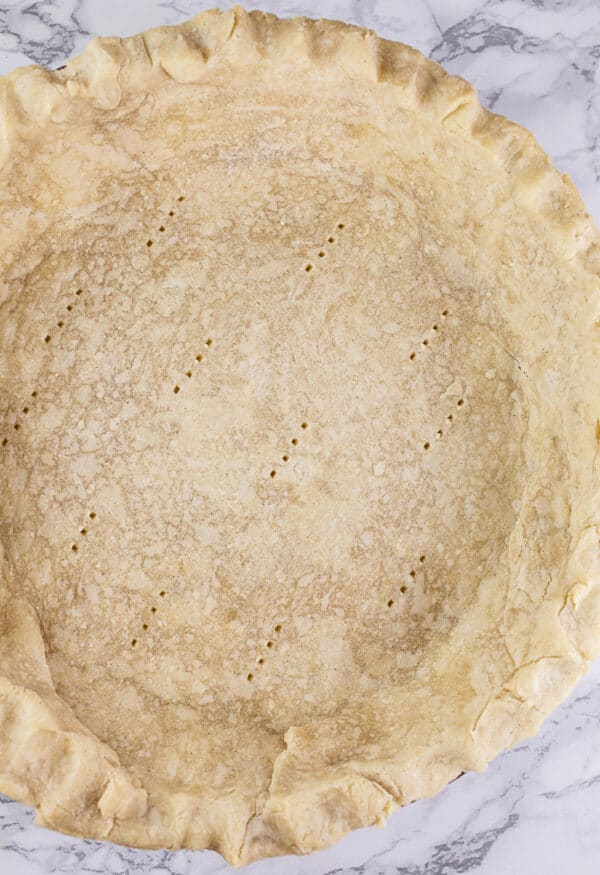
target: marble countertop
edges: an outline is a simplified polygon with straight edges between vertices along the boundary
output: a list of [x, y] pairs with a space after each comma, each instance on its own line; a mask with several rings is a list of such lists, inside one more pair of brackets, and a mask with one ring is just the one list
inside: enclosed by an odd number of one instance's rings
[[[563, 875], [596, 875], [600, 870], [600, 661], [577, 687], [568, 701], [548, 718], [538, 736], [497, 758], [483, 774], [467, 774], [433, 799], [415, 803], [398, 812], [384, 829], [370, 828], [353, 833], [332, 849], [304, 858], [285, 858], [253, 864], [244, 870], [253, 875], [447, 875], [476, 872], [482, 875]], [[299, 14], [343, 19], [376, 29], [381, 35], [409, 43], [475, 84], [485, 105], [529, 127], [560, 169], [572, 175], [596, 221], [600, 221], [600, 150], [596, 149], [600, 131], [600, 4], [595, 0], [308, 0], [264, 0], [258, 6], [281, 15]], [[187, 0], [0, 0], [0, 73], [31, 62], [55, 68], [81, 49], [93, 35], [128, 35], [158, 24], [173, 24], [205, 8], [224, 4]], [[195, 875], [232, 871], [215, 852], [145, 852], [66, 837], [34, 826], [32, 810], [0, 796], [0, 874], [5, 875], [38, 875], [72, 873]]]

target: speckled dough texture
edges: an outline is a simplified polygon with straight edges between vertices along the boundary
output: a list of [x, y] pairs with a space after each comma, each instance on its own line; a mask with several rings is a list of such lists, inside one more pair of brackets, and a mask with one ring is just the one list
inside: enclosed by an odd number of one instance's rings
[[598, 235], [569, 179], [555, 171], [528, 131], [481, 109], [473, 89], [412, 49], [339, 22], [277, 19], [237, 8], [127, 39], [96, 39], [61, 72], [28, 67], [0, 79], [1, 170], [0, 419], [0, 791], [37, 807], [39, 823], [73, 833], [147, 847], [217, 848], [234, 865], [272, 854], [310, 852], [365, 824], [382, 823], [394, 808], [437, 791], [462, 771], [483, 768], [500, 750], [535, 731], [600, 651], [599, 487], [600, 313]]

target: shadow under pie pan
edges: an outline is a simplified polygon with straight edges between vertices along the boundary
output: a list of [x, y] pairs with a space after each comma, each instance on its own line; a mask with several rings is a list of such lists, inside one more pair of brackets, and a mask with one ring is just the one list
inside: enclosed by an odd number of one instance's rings
[[39, 823], [64, 832], [142, 847], [214, 848], [233, 864], [327, 847], [352, 829], [384, 821], [396, 807], [435, 793], [463, 771], [483, 769], [499, 751], [534, 733], [598, 654], [600, 612], [598, 496], [600, 294], [598, 234], [569, 178], [558, 173], [527, 131], [481, 108], [473, 88], [409, 48], [340, 22], [279, 19], [236, 7], [126, 39], [97, 39], [59, 71], [23, 68], [0, 79], [2, 210], [0, 313], [1, 462], [0, 693], [0, 792], [35, 806]]

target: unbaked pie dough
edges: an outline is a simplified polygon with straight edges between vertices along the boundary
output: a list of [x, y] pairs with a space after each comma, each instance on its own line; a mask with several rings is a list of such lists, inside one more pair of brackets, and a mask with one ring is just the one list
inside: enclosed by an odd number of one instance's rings
[[307, 852], [330, 845], [352, 828], [384, 821], [397, 806], [434, 793], [464, 770], [482, 769], [500, 750], [535, 732], [599, 652], [600, 251], [597, 232], [570, 180], [556, 172], [529, 132], [481, 108], [473, 88], [408, 47], [334, 21], [286, 20], [237, 8], [127, 39], [96, 39], [60, 72], [27, 67], [0, 79], [1, 246], [1, 368], [0, 791], [37, 807], [39, 822], [66, 832], [144, 847], [215, 848], [235, 865], [272, 854]]

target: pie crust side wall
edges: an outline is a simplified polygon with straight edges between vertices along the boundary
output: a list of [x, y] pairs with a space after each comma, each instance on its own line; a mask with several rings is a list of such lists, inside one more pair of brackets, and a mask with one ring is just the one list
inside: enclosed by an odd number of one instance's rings
[[[378, 767], [374, 762], [349, 761], [337, 766], [306, 768], [312, 750], [319, 751], [319, 735], [336, 727], [290, 727], [285, 736], [285, 748], [276, 761], [269, 785], [258, 800], [220, 800], [212, 812], [178, 804], [177, 793], [163, 803], [171, 818], [159, 817], [144, 791], [119, 763], [116, 754], [84, 728], [54, 691], [37, 619], [29, 606], [11, 598], [8, 588], [0, 581], [0, 791], [36, 807], [40, 823], [67, 832], [146, 847], [212, 847], [235, 865], [270, 855], [309, 852], [333, 843], [351, 829], [383, 821], [398, 806], [437, 791], [464, 769], [482, 769], [499, 751], [537, 730], [543, 718], [568, 692], [600, 650], [600, 527], [592, 511], [599, 506], [597, 476], [591, 475], [588, 517], [583, 521], [565, 575], [572, 583], [565, 598], [553, 604], [566, 638], [554, 651], [555, 624], [548, 626], [548, 657], [518, 668], [488, 704], [469, 738], [450, 738], [421, 752], [420, 768], [407, 769], [403, 782], [387, 770], [384, 750]], [[596, 285], [600, 266], [599, 235], [570, 179], [558, 173], [528, 131], [481, 108], [474, 89], [409, 47], [379, 39], [373, 32], [335, 22], [298, 19], [283, 21], [258, 12], [248, 14], [238, 7], [225, 13], [209, 11], [175, 28], [159, 28], [129, 39], [96, 39], [62, 71], [49, 72], [35, 66], [17, 70], [0, 80], [0, 161], [6, 166], [17, 155], [20, 142], [43, 138], [46, 128], [65, 122], [72, 113], [113, 118], [126, 113], [159, 82], [198, 83], [213, 55], [223, 54], [230, 63], [295, 55], [297, 62], [335, 68], [350, 77], [367, 79], [381, 88], [382, 99], [427, 115], [467, 139], [475, 139], [514, 180], [514, 198], [527, 210], [535, 211], [551, 231], [563, 259], [582, 273], [582, 281]], [[585, 458], [594, 458], [598, 404], [592, 380], [583, 403], [590, 436], [581, 437]], [[9, 262], [12, 242], [23, 232], [16, 228], [5, 236], [2, 259]]]

